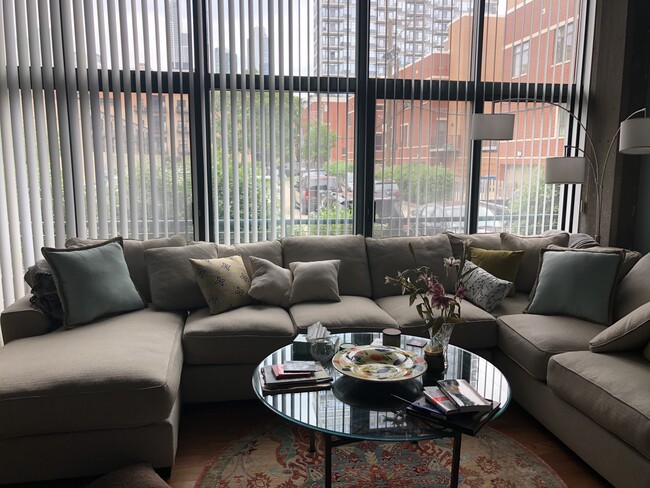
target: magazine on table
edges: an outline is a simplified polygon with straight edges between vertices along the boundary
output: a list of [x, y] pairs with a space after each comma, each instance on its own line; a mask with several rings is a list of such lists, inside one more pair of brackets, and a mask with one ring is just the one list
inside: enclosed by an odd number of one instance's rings
[[271, 390], [274, 389], [281, 389], [299, 386], [305, 386], [321, 384], [331, 384], [332, 378], [327, 371], [324, 370], [319, 364], [317, 370], [308, 376], [304, 376], [287, 378], [277, 378], [273, 371], [273, 365], [262, 367], [263, 388]]
[[452, 415], [461, 413], [460, 409], [451, 401], [439, 387], [431, 386], [424, 387], [424, 397], [441, 412], [445, 415]]
[[459, 413], [472, 412], [488, 412], [492, 410], [492, 403], [486, 399], [473, 387], [465, 379], [447, 379], [438, 381], [438, 386], [442, 392], [455, 406]]
[[486, 412], [481, 412], [465, 413], [448, 416], [437, 410], [434, 406], [422, 399], [418, 399], [406, 408], [407, 413], [422, 419], [435, 428], [449, 428], [473, 436], [477, 434], [496, 414], [499, 410], [499, 402], [495, 401], [491, 402], [491, 410]]

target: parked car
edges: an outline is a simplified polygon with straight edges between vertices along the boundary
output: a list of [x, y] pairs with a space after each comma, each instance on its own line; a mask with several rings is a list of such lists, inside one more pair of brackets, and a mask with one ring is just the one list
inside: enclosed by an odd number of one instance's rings
[[304, 214], [317, 210], [323, 206], [329, 205], [330, 201], [338, 203], [340, 196], [340, 186], [337, 178], [333, 176], [317, 175], [308, 174], [310, 175], [303, 177], [295, 184], [295, 205]]
[[381, 198], [374, 201], [374, 217], [373, 236], [378, 237], [386, 237], [407, 236], [411, 234], [408, 224], [408, 218], [402, 210], [401, 203], [393, 199], [383, 199]]
[[[374, 183], [374, 198], [375, 202], [383, 200], [396, 202], [399, 206], [401, 203], [401, 193], [397, 184], [393, 181], [388, 181], [376, 180]], [[345, 194], [340, 195], [339, 202], [342, 205], [348, 207], [352, 206], [354, 199], [354, 178], [353, 173], [347, 173], [345, 185]]]
[[401, 193], [399, 188], [397, 184], [393, 181], [388, 181], [376, 180], [374, 183], [374, 196], [375, 200], [385, 199], [400, 200], [401, 198]]
[[[450, 231], [460, 233], [466, 232], [466, 205], [446, 205], [438, 203], [427, 203], [418, 208], [415, 215], [411, 220], [411, 224], [413, 231], [419, 235], [432, 235], [446, 231]], [[496, 215], [494, 211], [489, 208], [484, 204], [480, 204], [477, 227], [477, 233], [498, 232], [504, 230], [504, 225], [500, 217]]]

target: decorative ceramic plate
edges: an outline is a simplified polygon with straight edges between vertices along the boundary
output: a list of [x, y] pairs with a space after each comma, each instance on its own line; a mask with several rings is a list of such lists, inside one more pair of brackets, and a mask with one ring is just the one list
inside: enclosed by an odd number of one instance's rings
[[423, 374], [428, 369], [424, 358], [398, 348], [389, 346], [369, 346], [356, 347], [337, 353], [332, 360], [333, 366], [344, 375], [363, 380], [379, 382], [392, 382], [413, 379]]

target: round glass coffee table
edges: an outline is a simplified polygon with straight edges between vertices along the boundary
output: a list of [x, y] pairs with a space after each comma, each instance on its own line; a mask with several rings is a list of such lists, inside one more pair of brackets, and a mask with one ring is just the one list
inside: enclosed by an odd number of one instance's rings
[[[423, 386], [434, 385], [438, 379], [465, 379], [486, 398], [499, 402], [498, 410], [493, 418], [499, 416], [508, 406], [510, 399], [510, 389], [507, 381], [501, 372], [487, 360], [469, 351], [450, 345], [448, 352], [448, 369], [442, 376], [434, 377], [426, 373], [419, 378], [393, 383], [376, 383], [352, 378], [345, 376], [329, 365], [329, 371], [334, 380], [331, 389], [326, 390], [265, 395], [262, 389], [261, 369], [265, 366], [282, 363], [294, 359], [312, 359], [295, 353], [293, 343], [269, 355], [256, 369], [252, 379], [253, 389], [261, 401], [275, 413], [294, 423], [310, 429], [310, 449], [314, 451], [314, 434], [318, 431], [324, 435], [325, 453], [325, 487], [331, 487], [331, 452], [334, 447], [361, 440], [384, 441], [416, 441], [450, 437], [454, 438], [450, 486], [457, 487], [462, 433], [451, 428], [438, 427], [406, 413], [407, 401], [413, 401], [421, 395]], [[347, 333], [333, 335], [334, 339], [339, 336], [342, 344], [365, 345], [380, 337], [381, 333]], [[402, 335], [400, 347], [417, 355], [423, 355], [422, 348], [408, 345], [411, 336]]]

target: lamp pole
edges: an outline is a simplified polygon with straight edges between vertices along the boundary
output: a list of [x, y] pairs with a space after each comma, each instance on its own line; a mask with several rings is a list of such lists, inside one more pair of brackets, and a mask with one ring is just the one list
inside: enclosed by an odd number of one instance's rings
[[[583, 154], [591, 169], [596, 192], [596, 231], [594, 237], [595, 240], [600, 243], [601, 237], [600, 233], [601, 229], [601, 221], [604, 179], [606, 170], [614, 144], [618, 138], [620, 131], [620, 123], [617, 131], [613, 136], [608, 146], [602, 169], [600, 168], [594, 143], [584, 123], [571, 111], [561, 104], [549, 101], [542, 102], [557, 107], [568, 114], [583, 130], [591, 153], [591, 157], [584, 149], [571, 145], [565, 145], [565, 150], [571, 149], [575, 149]], [[641, 113], [646, 114], [646, 108], [642, 108], [633, 112], [624, 119], [624, 122]], [[528, 102], [531, 100], [525, 99], [507, 99], [500, 101], [519, 102]]]

